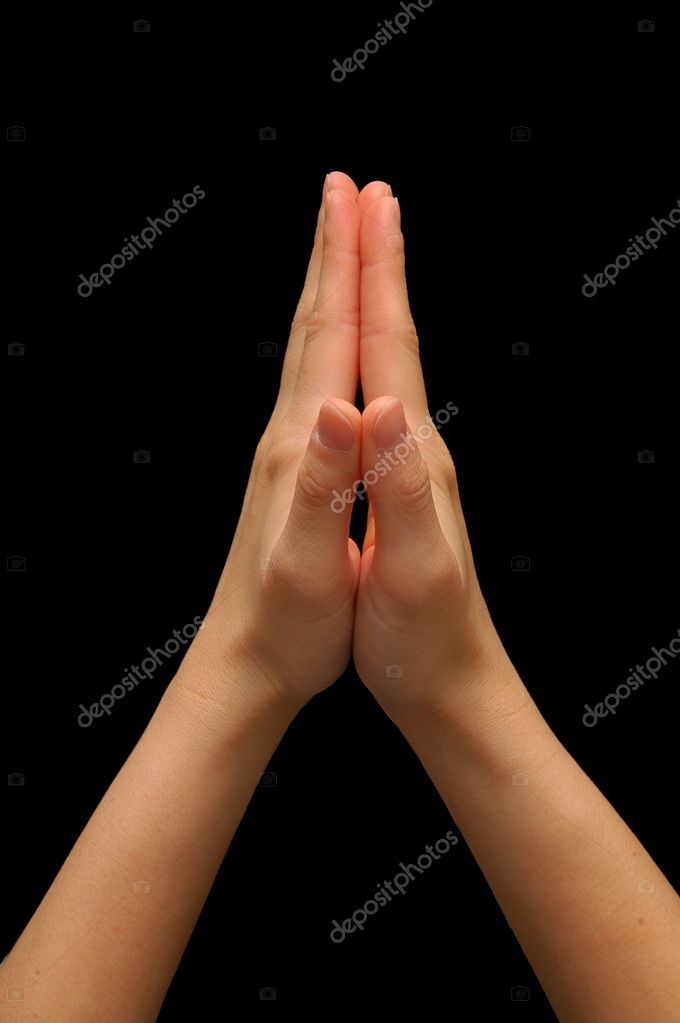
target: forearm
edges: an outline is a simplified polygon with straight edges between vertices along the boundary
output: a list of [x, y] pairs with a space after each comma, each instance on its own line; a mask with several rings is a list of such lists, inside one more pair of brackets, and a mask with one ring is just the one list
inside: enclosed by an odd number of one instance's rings
[[562, 1023], [642, 1023], [671, 1023], [680, 1017], [680, 899], [626, 825], [554, 736], [506, 658], [498, 657], [492, 671], [462, 683], [447, 710], [394, 718], [423, 763], [448, 806], [485, 875]]
[[22, 1007], [53, 1023], [91, 1021], [123, 1023], [154, 1020], [226, 850], [262, 772], [296, 710], [273, 698], [250, 695], [243, 675], [237, 680], [212, 678], [213, 668], [190, 653], [178, 676], [168, 688], [146, 730], [102, 800], [45, 897], [1, 969], [3, 999], [9, 987], [23, 989]]

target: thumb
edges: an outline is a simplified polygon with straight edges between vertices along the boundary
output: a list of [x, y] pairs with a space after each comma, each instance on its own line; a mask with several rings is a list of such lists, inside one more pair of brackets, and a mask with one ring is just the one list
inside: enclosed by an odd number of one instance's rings
[[375, 557], [381, 561], [395, 563], [404, 568], [422, 569], [445, 542], [434, 504], [428, 467], [419, 449], [419, 443], [409, 432], [401, 400], [393, 397], [381, 397], [370, 403], [363, 414], [362, 435], [363, 480], [369, 495], [374, 516], [375, 540]]
[[349, 525], [355, 493], [354, 487], [360, 474], [361, 413], [344, 399], [331, 399], [323, 402], [298, 473], [291, 509], [280, 541], [304, 562], [320, 565], [333, 556], [347, 558]]

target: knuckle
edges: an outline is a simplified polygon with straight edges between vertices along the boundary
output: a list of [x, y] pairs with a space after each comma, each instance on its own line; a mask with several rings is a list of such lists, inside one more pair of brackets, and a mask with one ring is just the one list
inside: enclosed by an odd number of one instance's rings
[[272, 559], [265, 577], [265, 584], [275, 592], [284, 592], [289, 596], [299, 591], [300, 587], [297, 561], [293, 552], [280, 549]]
[[255, 452], [253, 461], [255, 466], [260, 466], [265, 462], [270, 443], [270, 439], [267, 430], [265, 430], [258, 443]]
[[431, 468], [432, 478], [438, 485], [452, 493], [456, 494], [458, 484], [456, 468], [449, 450], [441, 435], [434, 432], [427, 441]]
[[[419, 340], [417, 330], [410, 314], [396, 326], [387, 326], [375, 320], [370, 321], [364, 320], [361, 325], [361, 331], [362, 341], [371, 341], [386, 338], [393, 339], [410, 354], [419, 355]], [[420, 369], [419, 362], [417, 368]]]
[[455, 601], [457, 593], [456, 585], [457, 581], [456, 567], [452, 553], [442, 546], [436, 545], [426, 557], [416, 565], [409, 563], [401, 573], [396, 573], [394, 581], [394, 598], [403, 604], [406, 593], [409, 607], [421, 609], [425, 614], [427, 608], [449, 606]]
[[459, 576], [454, 555], [449, 548], [442, 545], [441, 549], [434, 554], [430, 567], [429, 578], [429, 591], [437, 602], [449, 597], [456, 588]]
[[297, 308], [290, 327], [290, 334], [293, 335], [301, 330], [306, 329], [313, 311], [311, 305], [305, 302], [301, 301]]
[[309, 458], [305, 458], [300, 467], [297, 483], [299, 497], [302, 503], [308, 507], [317, 508], [327, 504], [330, 500], [332, 488], [329, 480], [318, 463]]
[[294, 606], [304, 611], [305, 614], [321, 618], [343, 604], [351, 587], [351, 582], [347, 573], [330, 570], [319, 572], [317, 566], [307, 558], [304, 550], [288, 548], [284, 543], [279, 548], [271, 570], [267, 574], [265, 581], [269, 594], [275, 596], [288, 611]]
[[401, 476], [397, 485], [399, 496], [415, 509], [426, 508], [432, 501], [431, 482], [427, 467], [422, 459], [416, 460], [416, 464], [408, 471], [405, 471]]
[[318, 338], [341, 328], [349, 328], [355, 331], [359, 326], [359, 317], [356, 311], [348, 309], [338, 309], [315, 307], [310, 313], [306, 326], [305, 345], [307, 346]]
[[260, 442], [263, 446], [259, 456], [261, 466], [265, 480], [271, 482], [276, 480], [296, 462], [300, 454], [298, 446], [288, 439], [275, 437], [267, 438], [267, 442], [263, 445], [264, 436]]
[[453, 461], [451, 461], [445, 472], [445, 479], [450, 494], [453, 498], [457, 498], [459, 493], [457, 473]]
[[319, 618], [325, 618], [346, 606], [351, 586], [349, 579], [338, 577], [331, 573], [314, 571], [305, 573], [304, 590], [307, 600]]
[[458, 483], [457, 478], [457, 474], [455, 466], [448, 450], [444, 445], [439, 462], [439, 472], [443, 482], [449, 491], [456, 492]]
[[419, 351], [419, 340], [418, 333], [412, 318], [409, 318], [402, 326], [399, 333], [403, 344], [408, 348], [413, 349], [417, 352]]

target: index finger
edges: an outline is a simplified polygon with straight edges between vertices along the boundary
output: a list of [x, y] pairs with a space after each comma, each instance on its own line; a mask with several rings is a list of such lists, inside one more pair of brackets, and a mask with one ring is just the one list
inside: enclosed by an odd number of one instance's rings
[[427, 416], [427, 399], [420, 361], [417, 334], [410, 310], [406, 285], [404, 244], [398, 200], [387, 196], [376, 198], [363, 213], [360, 234], [361, 277], [360, 288], [361, 314], [360, 345], [360, 368], [364, 405], [385, 394], [397, 395], [402, 401], [409, 421], [413, 424]]
[[361, 216], [354, 197], [339, 188], [332, 188], [326, 193], [323, 229], [323, 246], [318, 283], [314, 305], [306, 325], [292, 404], [316, 418], [319, 403], [331, 397], [339, 397], [351, 402], [355, 401], [358, 382], [359, 342], [359, 229]]
[[349, 176], [340, 171], [327, 173], [323, 188], [321, 205], [319, 210], [313, 248], [302, 292], [291, 327], [291, 332], [284, 361], [280, 395], [282, 403], [287, 405], [295, 386], [299, 370], [307, 327], [313, 312], [319, 284], [323, 252], [326, 198], [328, 192], [334, 189], [342, 190], [352, 201], [356, 201], [358, 194], [357, 186]]

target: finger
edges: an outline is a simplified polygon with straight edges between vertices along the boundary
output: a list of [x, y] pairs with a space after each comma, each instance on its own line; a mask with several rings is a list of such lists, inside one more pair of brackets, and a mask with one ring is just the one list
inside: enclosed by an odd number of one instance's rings
[[306, 328], [293, 399], [301, 412], [315, 416], [320, 402], [334, 395], [353, 403], [358, 387], [359, 302], [359, 230], [361, 215], [356, 203], [341, 189], [332, 189], [327, 192], [324, 218], [323, 253], [315, 304]]
[[367, 405], [382, 394], [398, 394], [403, 401], [407, 417], [414, 425], [422, 421], [427, 414], [427, 401], [419, 355], [417, 335], [409, 307], [405, 274], [404, 245], [397, 200], [389, 197], [376, 198], [363, 214], [360, 233], [361, 279], [361, 326], [360, 349], [361, 382], [364, 400]]
[[429, 472], [415, 439], [410, 435], [401, 401], [391, 397], [381, 397], [367, 406], [362, 418], [362, 472], [374, 515], [375, 561], [378, 568], [380, 564], [390, 565], [392, 574], [407, 576], [410, 571], [418, 572], [424, 564], [430, 564], [432, 556], [449, 550], [440, 526], [433, 498]]
[[299, 470], [290, 512], [279, 543], [288, 555], [293, 553], [315, 571], [326, 572], [334, 559], [344, 562], [348, 554], [348, 536], [353, 494], [352, 487], [358, 477], [360, 461], [361, 415], [355, 407], [340, 398], [323, 402]]
[[362, 212], [366, 211], [375, 199], [384, 196], [392, 196], [393, 194], [391, 187], [388, 183], [381, 181], [373, 181], [366, 185], [359, 194], [357, 200], [357, 204]]
[[290, 336], [283, 365], [280, 397], [290, 399], [297, 377], [307, 324], [313, 310], [319, 282], [322, 261], [326, 195], [332, 189], [342, 190], [351, 200], [356, 201], [359, 193], [356, 185], [349, 176], [338, 171], [328, 173], [324, 182], [322, 193], [322, 199], [318, 214], [312, 253], [308, 267], [302, 293], [292, 322]]

